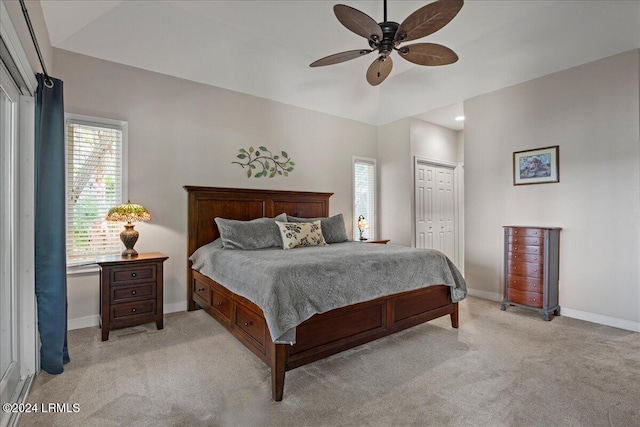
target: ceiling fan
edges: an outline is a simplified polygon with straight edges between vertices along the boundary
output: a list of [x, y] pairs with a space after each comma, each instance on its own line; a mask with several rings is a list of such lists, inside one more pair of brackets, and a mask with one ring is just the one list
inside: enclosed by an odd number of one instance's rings
[[437, 0], [415, 11], [400, 24], [387, 20], [387, 0], [384, 0], [384, 22], [377, 23], [370, 17], [364, 13], [352, 7], [340, 4], [334, 6], [334, 12], [338, 20], [349, 30], [367, 39], [371, 49], [364, 49], [345, 51], [322, 58], [310, 64], [310, 68], [335, 64], [360, 57], [377, 50], [379, 55], [368, 68], [366, 76], [367, 80], [371, 85], [375, 86], [383, 82], [391, 72], [393, 65], [390, 55], [395, 49], [406, 60], [419, 65], [433, 66], [450, 64], [458, 61], [458, 56], [450, 49], [442, 45], [431, 43], [419, 43], [398, 47], [402, 43], [418, 39], [434, 33], [449, 23], [457, 14], [463, 6], [464, 0]]

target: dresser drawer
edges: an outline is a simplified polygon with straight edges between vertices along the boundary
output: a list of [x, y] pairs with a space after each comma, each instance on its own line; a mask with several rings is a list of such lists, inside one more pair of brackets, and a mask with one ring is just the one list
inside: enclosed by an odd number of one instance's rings
[[210, 290], [209, 285], [193, 278], [192, 284], [193, 282], [193, 287], [192, 292], [202, 299], [206, 306], [210, 306]]
[[123, 286], [111, 287], [111, 303], [120, 303], [148, 299], [156, 297], [156, 282], [147, 283], [129, 286]]
[[508, 260], [530, 263], [544, 264], [544, 256], [536, 254], [516, 253], [510, 252], [508, 254]]
[[114, 305], [111, 306], [111, 321], [128, 320], [137, 317], [143, 317], [156, 314], [156, 300], [154, 299], [147, 300]]
[[521, 261], [508, 261], [507, 270], [509, 275], [516, 275], [534, 277], [539, 278], [543, 278], [543, 267], [541, 264], [520, 262]]
[[541, 245], [545, 242], [543, 237], [528, 237], [516, 235], [509, 235], [509, 243], [523, 245]]
[[143, 282], [156, 281], [156, 275], [157, 273], [155, 264], [141, 264], [129, 267], [118, 267], [112, 269], [112, 275], [111, 285], [120, 285], [138, 282]]
[[243, 331], [252, 339], [258, 343], [262, 347], [264, 347], [265, 341], [265, 333], [266, 327], [264, 319], [257, 314], [239, 304], [236, 304], [236, 315], [235, 324], [239, 329]]
[[536, 228], [513, 227], [512, 227], [508, 229], [509, 231], [509, 235], [515, 236], [530, 237], [540, 237], [544, 236], [544, 230]]
[[507, 289], [508, 298], [509, 302], [511, 302], [525, 305], [540, 308], [542, 308], [543, 304], [543, 298], [541, 294], [534, 292], [523, 291], [515, 289]]
[[218, 291], [214, 287], [211, 294], [211, 307], [217, 312], [229, 320], [231, 317], [231, 307], [232, 303], [231, 299], [224, 294]]
[[541, 255], [543, 251], [543, 247], [539, 246], [525, 245], [509, 244], [509, 252], [515, 253]]
[[509, 274], [507, 280], [507, 286], [509, 289], [513, 289], [538, 293], [543, 293], [543, 278], [536, 278], [519, 276]]

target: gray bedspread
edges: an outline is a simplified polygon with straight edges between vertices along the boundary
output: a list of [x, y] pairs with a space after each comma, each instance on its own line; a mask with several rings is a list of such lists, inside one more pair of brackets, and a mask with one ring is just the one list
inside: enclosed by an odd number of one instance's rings
[[388, 295], [438, 284], [452, 286], [452, 301], [460, 301], [466, 297], [466, 284], [461, 274], [450, 260], [442, 253], [434, 250], [414, 249], [396, 245], [366, 244], [355, 242], [334, 243], [328, 246], [303, 247], [285, 251], [279, 248], [252, 250], [236, 250], [222, 249], [220, 242], [216, 241], [200, 248], [190, 257], [194, 269], [218, 282], [233, 292], [250, 300], [262, 309], [272, 338], [277, 343], [295, 343], [295, 327], [315, 314]]

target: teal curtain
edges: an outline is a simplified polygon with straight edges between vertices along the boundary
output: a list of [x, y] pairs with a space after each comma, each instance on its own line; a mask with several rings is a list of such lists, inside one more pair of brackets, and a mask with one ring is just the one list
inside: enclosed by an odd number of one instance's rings
[[51, 374], [63, 373], [63, 364], [70, 362], [67, 345], [67, 308], [65, 208], [65, 163], [63, 84], [61, 80], [37, 74], [38, 85], [35, 98], [36, 103], [35, 122], [35, 285], [37, 302], [38, 326], [41, 343], [40, 356], [41, 368]]

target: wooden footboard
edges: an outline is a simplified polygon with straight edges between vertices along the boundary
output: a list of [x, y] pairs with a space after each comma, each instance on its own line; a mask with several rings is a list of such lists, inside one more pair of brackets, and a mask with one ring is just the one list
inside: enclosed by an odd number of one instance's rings
[[299, 325], [296, 330], [296, 342], [293, 346], [285, 344], [273, 344], [261, 309], [250, 301], [230, 291], [220, 284], [196, 271], [192, 271], [192, 300], [204, 309], [224, 326], [240, 341], [272, 368], [272, 398], [277, 401], [282, 400], [284, 386], [285, 372], [306, 364], [445, 315], [450, 315], [452, 327], [458, 328], [458, 304], [451, 301], [449, 287], [440, 285], [392, 295], [318, 314]]
[[[297, 327], [297, 340], [295, 345], [273, 344], [261, 309], [246, 299], [231, 292], [220, 284], [192, 269], [188, 260], [187, 292], [188, 310], [195, 310], [199, 305], [224, 326], [240, 341], [271, 367], [273, 400], [282, 400], [286, 371], [410, 327], [449, 314], [454, 328], [458, 328], [458, 304], [451, 301], [449, 288], [442, 285], [397, 294], [315, 315]], [[186, 186], [188, 193], [188, 229], [187, 256], [191, 256], [196, 249], [219, 238], [219, 232], [214, 222], [215, 217], [240, 220], [274, 216], [283, 212], [293, 216], [309, 218], [329, 216], [329, 198], [332, 193], [305, 192]]]

